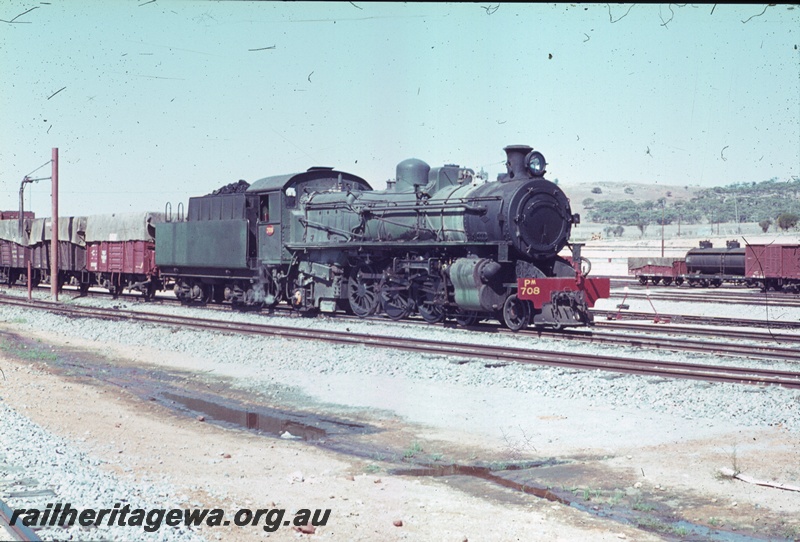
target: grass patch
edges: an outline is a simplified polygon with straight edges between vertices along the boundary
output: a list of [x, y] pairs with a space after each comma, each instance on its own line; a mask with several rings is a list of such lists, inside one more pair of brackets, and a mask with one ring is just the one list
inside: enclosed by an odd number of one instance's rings
[[42, 347], [34, 346], [12, 342], [7, 340], [0, 340], [0, 350], [10, 357], [25, 361], [54, 361], [58, 358], [55, 353]]
[[424, 451], [421, 444], [417, 441], [414, 441], [404, 452], [404, 458], [409, 459]]
[[649, 503], [645, 502], [638, 498], [633, 504], [632, 502], [631, 508], [638, 511], [647, 512], [653, 511], [655, 508], [655, 506]]

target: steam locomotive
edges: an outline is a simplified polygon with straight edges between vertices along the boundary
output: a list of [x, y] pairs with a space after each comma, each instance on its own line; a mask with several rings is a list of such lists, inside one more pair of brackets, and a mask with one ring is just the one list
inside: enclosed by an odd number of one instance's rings
[[384, 191], [373, 190], [366, 180], [349, 173], [319, 166], [300, 173], [263, 178], [250, 185], [244, 182], [189, 200], [187, 216], [156, 224], [155, 253], [162, 280], [172, 282], [176, 296], [185, 303], [229, 302], [240, 308], [271, 307], [283, 301], [302, 312], [333, 312], [341, 310], [363, 317], [379, 313], [397, 321], [415, 313], [431, 324], [451, 317], [464, 326], [493, 317], [515, 331], [529, 325], [558, 327], [592, 325], [590, 309], [596, 299], [609, 296], [609, 279], [585, 277], [579, 245], [572, 245], [572, 258], [558, 256], [568, 243], [572, 225], [580, 221], [571, 211], [568, 198], [557, 185], [545, 179], [545, 157], [527, 145], [506, 146], [507, 171], [494, 182], [482, 182], [471, 169], [453, 165], [432, 168], [420, 159], [403, 160], [396, 168], [396, 178]]

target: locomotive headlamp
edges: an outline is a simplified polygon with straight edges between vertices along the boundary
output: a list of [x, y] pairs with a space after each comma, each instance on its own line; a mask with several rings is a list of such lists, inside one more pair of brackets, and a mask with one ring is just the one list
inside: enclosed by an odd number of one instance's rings
[[525, 163], [531, 175], [538, 177], [543, 176], [545, 172], [546, 162], [544, 156], [539, 151], [532, 151], [525, 157]]

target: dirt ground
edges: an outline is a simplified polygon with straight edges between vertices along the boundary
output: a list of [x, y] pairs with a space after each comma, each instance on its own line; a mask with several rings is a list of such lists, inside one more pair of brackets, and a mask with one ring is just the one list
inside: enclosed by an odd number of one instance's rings
[[[563, 505], [531, 497], [515, 505], [470, 495], [435, 481], [373, 473], [366, 461], [341, 456], [302, 442], [262, 437], [242, 430], [224, 428], [173, 413], [169, 409], [128, 394], [118, 388], [54, 373], [43, 363], [19, 362], [6, 358], [1, 360], [7, 380], [2, 383], [2, 400], [51, 432], [73, 439], [85, 451], [105, 461], [121, 477], [129, 467], [138, 478], [162, 479], [176, 486], [178, 494], [187, 494], [189, 502], [198, 501], [207, 506], [234, 510], [240, 507], [301, 509], [329, 508], [333, 511], [327, 525], [312, 535], [301, 535], [287, 527], [271, 534], [270, 539], [295, 540], [300, 536], [336, 540], [552, 540], [644, 538], [634, 529], [604, 522]], [[208, 538], [236, 541], [259, 540], [267, 536], [257, 528], [219, 527], [203, 531]], [[193, 491], [192, 487], [204, 487], [209, 491]]]
[[[720, 467], [732, 467], [758, 479], [788, 482], [800, 480], [800, 438], [778, 427], [711, 433], [709, 439], [672, 439], [619, 446], [599, 433], [598, 446], [589, 448], [554, 442], [546, 451], [527, 446], [522, 436], [499, 447], [448, 429], [416, 426], [397, 417], [364, 413], [359, 421], [380, 428], [380, 432], [352, 437], [360, 449], [397, 450], [396, 456], [382, 452], [369, 456], [338, 453], [310, 443], [262, 436], [245, 430], [222, 427], [179, 412], [106, 381], [102, 381], [40, 361], [21, 361], [5, 356], [0, 359], [6, 379], [0, 385], [0, 395], [5, 403], [50, 431], [73, 440], [76, 446], [105, 462], [104, 466], [122, 477], [158, 479], [174, 485], [177, 495], [187, 495], [187, 508], [195, 501], [233, 511], [240, 508], [332, 509], [328, 524], [306, 535], [285, 526], [269, 535], [257, 527], [207, 527], [201, 532], [210, 540], [339, 540], [499, 540], [646, 540], [684, 539], [699, 540], [800, 539], [800, 493], [727, 479], [716, 474]], [[515, 490], [471, 476], [426, 477], [391, 474], [398, 465], [410, 467], [434, 448], [438, 457], [426, 456], [429, 464], [445, 456], [448, 462], [523, 465], [525, 460], [552, 462], [535, 469], [510, 471], [504, 480], [518, 483]], [[153, 359], [154, 351], [62, 339], [40, 337], [44, 348], [85, 352], [85, 366], [90, 368], [96, 355], [119, 366], [156, 372], [191, 364], [163, 352], [157, 367], [142, 360]], [[186, 393], [208, 392], [240, 400], [244, 397], [207, 375], [181, 381]], [[573, 506], [520, 492], [532, 473], [539, 486], [568, 497]], [[540, 422], [565, 430], [571, 420], [552, 412], [539, 411]], [[735, 530], [742, 538], [715, 534], [718, 529]], [[18, 333], [13, 324], [6, 324], [0, 331]], [[408, 454], [411, 441], [419, 449]]]

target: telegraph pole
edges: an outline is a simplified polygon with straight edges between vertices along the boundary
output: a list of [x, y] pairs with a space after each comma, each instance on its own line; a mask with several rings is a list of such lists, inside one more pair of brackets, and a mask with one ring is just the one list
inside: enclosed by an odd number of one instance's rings
[[[51, 169], [51, 177], [36, 178], [24, 177], [20, 187], [19, 197], [20, 197], [18, 225], [20, 239], [24, 234], [24, 189], [26, 184], [48, 179], [52, 181], [51, 206], [51, 234], [50, 257], [51, 294], [54, 301], [58, 301], [58, 259], [59, 261], [58, 243], [58, 148], [52, 148]], [[32, 271], [29, 260], [27, 277], [28, 287], [28, 295], [30, 300], [31, 292]], [[46, 245], [43, 243], [42, 249], [46, 255]], [[37, 170], [47, 164], [46, 163]]]
[[663, 259], [664, 255], [664, 231], [665, 209], [665, 202], [663, 202], [662, 205], [662, 210], [661, 231], [661, 256]]
[[58, 187], [58, 148], [52, 148], [52, 192], [51, 199], [52, 203], [51, 224], [51, 294], [54, 301], [58, 301], [58, 288], [59, 284], [58, 261], [59, 257], [58, 248]]

